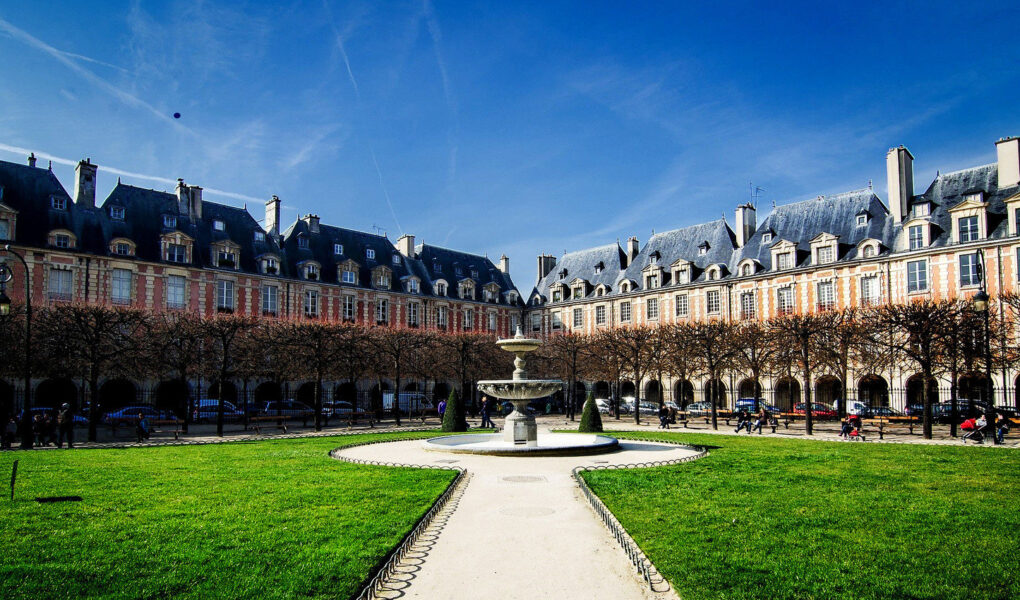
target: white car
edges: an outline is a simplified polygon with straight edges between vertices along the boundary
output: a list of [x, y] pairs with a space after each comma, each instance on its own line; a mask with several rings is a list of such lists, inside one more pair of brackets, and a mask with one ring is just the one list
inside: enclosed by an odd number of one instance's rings
[[611, 414], [611, 405], [608, 399], [595, 399], [596, 406], [598, 411], [602, 414]]

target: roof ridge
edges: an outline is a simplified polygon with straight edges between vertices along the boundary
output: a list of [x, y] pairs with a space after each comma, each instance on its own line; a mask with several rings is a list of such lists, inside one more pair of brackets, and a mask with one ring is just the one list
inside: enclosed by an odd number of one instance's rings
[[942, 178], [956, 175], [964, 173], [970, 171], [975, 171], [983, 169], [987, 169], [993, 167], [997, 167], [997, 162], [995, 163], [991, 163], [957, 170], [943, 173], [939, 173], [936, 179], [942, 179]]

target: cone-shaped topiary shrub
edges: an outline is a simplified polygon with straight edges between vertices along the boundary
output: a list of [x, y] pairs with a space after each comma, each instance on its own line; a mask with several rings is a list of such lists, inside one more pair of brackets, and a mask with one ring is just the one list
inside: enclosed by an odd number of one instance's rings
[[583, 410], [578, 431], [592, 433], [603, 431], [603, 426], [597, 404], [592, 393], [589, 392], [583, 407]]
[[444, 415], [442, 426], [442, 431], [447, 432], [462, 432], [467, 430], [465, 419], [459, 418], [460, 408], [460, 400], [455, 390], [451, 390]]

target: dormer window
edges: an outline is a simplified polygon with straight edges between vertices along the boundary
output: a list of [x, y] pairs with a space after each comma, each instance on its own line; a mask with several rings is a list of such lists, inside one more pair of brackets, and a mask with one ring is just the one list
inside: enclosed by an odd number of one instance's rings
[[182, 244], [169, 243], [167, 246], [167, 256], [166, 260], [169, 262], [180, 263], [187, 263], [187, 247]]
[[436, 295], [441, 296], [447, 296], [447, 284], [444, 282], [436, 282], [435, 289]]
[[816, 261], [818, 265], [830, 263], [834, 261], [834, 250], [832, 246], [824, 246], [818, 248], [816, 252]]
[[67, 206], [66, 202], [66, 198], [57, 196], [53, 196], [51, 199], [51, 208], [57, 210], [66, 210]]
[[715, 281], [719, 276], [719, 269], [714, 267], [707, 270], [707, 276], [709, 281]]
[[770, 232], [763, 233], [761, 242], [764, 244], [772, 243], [773, 235], [771, 232]]
[[433, 272], [439, 274], [437, 273], [442, 273], [442, 265], [438, 261], [434, 261], [436, 262], [433, 262]]
[[319, 280], [319, 265], [309, 263], [305, 266], [304, 270], [305, 278], [309, 280]]
[[552, 302], [558, 302], [562, 300], [562, 294], [561, 290], [557, 288], [557, 289], [553, 290], [552, 293]]
[[909, 246], [909, 250], [916, 250], [924, 247], [924, 225], [915, 225], [908, 228], [908, 232]]
[[659, 287], [659, 279], [658, 274], [650, 274], [646, 276], [646, 288], [650, 289], [654, 289]]
[[177, 223], [176, 216], [170, 215], [163, 215], [163, 228], [175, 228]]
[[300, 234], [297, 239], [298, 247], [300, 249], [309, 249], [309, 242], [308, 238]]
[[356, 284], [358, 279], [357, 272], [353, 270], [347, 270], [345, 269], [342, 273], [342, 283], [351, 284]]
[[416, 294], [420, 292], [419, 281], [416, 279], [408, 279], [407, 282], [407, 289], [408, 293], [412, 293]]
[[594, 272], [596, 275], [602, 273], [602, 272], [604, 268], [604, 263], [600, 262], [594, 266]]
[[876, 254], [876, 250], [874, 244], [869, 244], [863, 247], [863, 258], [873, 258]]
[[122, 256], [131, 256], [131, 247], [129, 243], [123, 242], [119, 242], [114, 245], [115, 254]]
[[339, 243], [334, 243], [333, 251], [334, 255], [342, 255], [343, 253], [343, 245]]
[[563, 279], [567, 277], [568, 273], [567, 269], [562, 269], [559, 273], [558, 275], [560, 279]]
[[390, 289], [390, 274], [385, 270], [379, 270], [375, 276], [375, 284], [377, 288], [384, 289]]
[[71, 239], [69, 235], [63, 234], [56, 234], [54, 237], [54, 246], [63, 249], [67, 249], [71, 247]]
[[254, 241], [257, 242], [264, 242], [265, 240], [265, 233], [262, 231], [255, 231], [254, 234]]
[[471, 272], [471, 278], [476, 279], [476, 280], [479, 279], [479, 273], [476, 269], [472, 269]]
[[777, 255], [777, 266], [778, 270], [784, 270], [792, 268], [792, 252], [786, 252]]
[[219, 231], [225, 231], [225, 222], [221, 220], [214, 220], [213, 222], [213, 226], [214, 230]]
[[979, 238], [979, 225], [977, 216], [968, 216], [959, 218], [958, 221], [959, 241], [962, 243], [973, 241], [977, 241]]
[[234, 252], [222, 250], [217, 253], [217, 266], [224, 268], [236, 268], [236, 256]]
[[674, 279], [677, 284], [688, 284], [690, 281], [690, 269], [687, 267], [681, 267], [675, 271]]
[[123, 221], [125, 217], [125, 208], [121, 206], [110, 206], [110, 215], [112, 219], [116, 220]]
[[741, 275], [746, 277], [752, 275], [753, 273], [753, 268], [751, 264], [746, 264], [742, 266], [741, 271]]
[[913, 217], [928, 217], [931, 213], [931, 203], [927, 202], [921, 202], [913, 206]]
[[698, 254], [701, 256], [707, 255], [710, 245], [706, 242], [705, 242], [698, 246]]
[[366, 258], [370, 260], [374, 260], [375, 258], [375, 250], [367, 247], [366, 252]]
[[277, 259], [272, 257], [267, 257], [262, 260], [263, 272], [266, 274], [274, 275], [279, 272], [279, 268]]
[[866, 226], [868, 222], [868, 218], [866, 214], [859, 214], [856, 218], [856, 223], [857, 227], [861, 227]]
[[462, 281], [459, 287], [459, 295], [461, 299], [475, 300], [475, 289], [473, 284], [469, 281]]
[[659, 257], [660, 256], [658, 252], [653, 252], [649, 257], [649, 264], [652, 265], [657, 264]]
[[392, 264], [398, 267], [401, 263], [400, 255], [398, 254], [394, 254], [392, 258]]

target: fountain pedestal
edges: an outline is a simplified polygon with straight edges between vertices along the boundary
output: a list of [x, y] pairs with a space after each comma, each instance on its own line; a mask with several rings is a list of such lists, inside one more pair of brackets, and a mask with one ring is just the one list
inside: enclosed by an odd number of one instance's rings
[[537, 446], [537, 424], [533, 416], [527, 413], [527, 400], [514, 403], [515, 410], [505, 418], [503, 436], [504, 441], [518, 445]]

